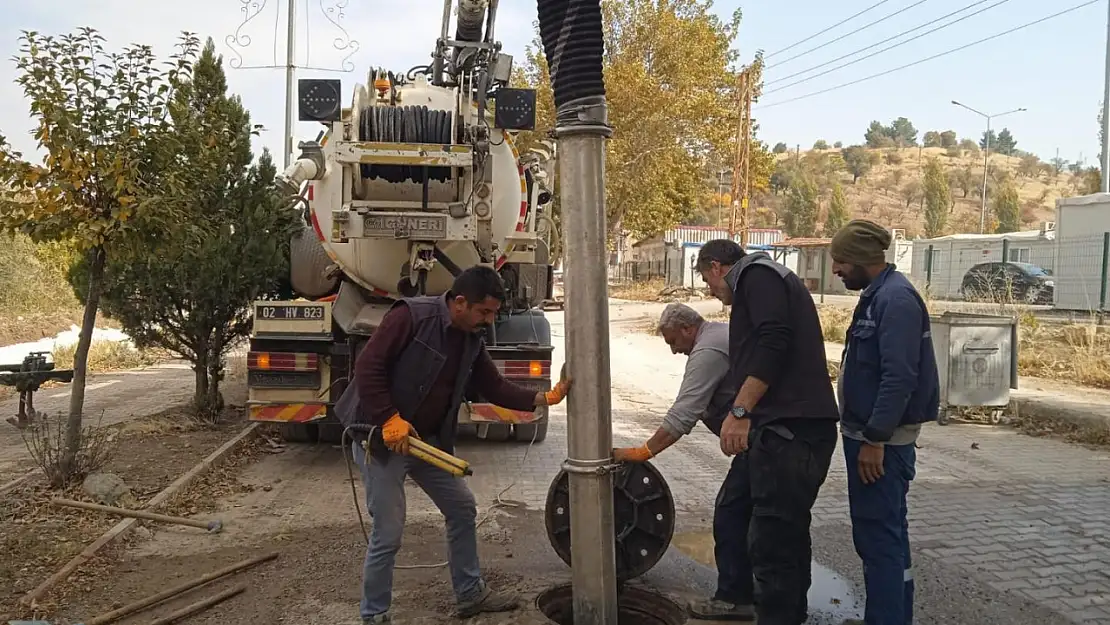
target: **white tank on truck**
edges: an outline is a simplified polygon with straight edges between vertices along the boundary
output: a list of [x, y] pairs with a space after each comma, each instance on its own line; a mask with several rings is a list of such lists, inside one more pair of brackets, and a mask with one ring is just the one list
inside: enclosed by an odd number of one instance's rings
[[[445, 0], [442, 31], [431, 64], [400, 74], [372, 68], [365, 84], [355, 85], [349, 107], [342, 106], [340, 80], [303, 78], [298, 84], [298, 120], [323, 124], [317, 139], [298, 143], [299, 157], [278, 177], [277, 186], [296, 199], [306, 227], [290, 244], [290, 283], [300, 300], [256, 302], [248, 364], [249, 419], [280, 424], [290, 440], [338, 439], [341, 431], [332, 409], [351, 380], [356, 356], [394, 302], [403, 297], [446, 294], [458, 272], [481, 263], [497, 269], [506, 284], [506, 303], [485, 341], [492, 357], [507, 378], [538, 390], [550, 389], [552, 345], [542, 304], [552, 296], [551, 242], [558, 236], [547, 213], [552, 197], [554, 143], [546, 142], [523, 156], [517, 149], [513, 134], [535, 127], [535, 91], [507, 87], [513, 61], [493, 38], [497, 3], [486, 0], [458, 0], [455, 37], [448, 38], [454, 0]], [[546, 407], [531, 413], [507, 410], [469, 396], [458, 419], [485, 439], [543, 440], [547, 429]]]

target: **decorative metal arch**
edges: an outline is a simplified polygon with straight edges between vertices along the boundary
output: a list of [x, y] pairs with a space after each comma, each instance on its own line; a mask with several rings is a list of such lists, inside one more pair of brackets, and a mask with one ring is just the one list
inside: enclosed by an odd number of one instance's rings
[[[275, 8], [283, 3], [279, 0], [272, 3], [268, 0], [236, 0], [240, 5], [241, 20], [235, 31], [225, 37], [225, 43], [234, 56], [228, 62], [233, 69], [284, 69], [287, 65], [279, 62], [276, 46], [277, 42], [276, 32], [281, 28], [281, 12]], [[311, 38], [304, 50], [304, 64], [294, 64], [295, 68], [329, 72], [352, 72], [355, 66], [351, 59], [360, 49], [360, 42], [353, 38], [343, 25], [350, 0], [305, 0], [306, 19], [303, 25], [306, 33], [310, 36], [312, 29], [312, 3], [317, 4], [320, 16], [339, 33], [332, 38], [332, 45], [335, 50], [345, 54], [337, 67], [320, 67], [311, 64]], [[274, 28], [275, 32], [275, 50], [272, 64], [246, 65], [243, 53], [253, 45], [254, 41], [250, 34], [246, 32], [247, 27], [261, 16], [271, 3], [275, 6]], [[285, 2], [297, 2], [297, 0], [285, 0]]]

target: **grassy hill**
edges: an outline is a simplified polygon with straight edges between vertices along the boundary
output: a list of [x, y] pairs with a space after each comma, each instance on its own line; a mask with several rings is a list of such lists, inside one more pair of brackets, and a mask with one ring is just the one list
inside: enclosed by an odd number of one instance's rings
[[[947, 223], [947, 232], [978, 232], [981, 201], [979, 192], [983, 175], [983, 154], [977, 150], [911, 147], [866, 149], [872, 167], [856, 181], [845, 166], [840, 149], [812, 150], [779, 154], [777, 172], [801, 167], [814, 178], [818, 186], [820, 210], [819, 222], [823, 224], [834, 184], [838, 181], [844, 190], [852, 217], [867, 218], [894, 228], [904, 228], [910, 238], [923, 233], [923, 196], [921, 189], [924, 168], [929, 158], [936, 158], [948, 174], [954, 202]], [[1056, 199], [1080, 194], [1084, 188], [1084, 177], [1041, 161], [1032, 155], [1010, 156], [991, 153], [989, 163], [988, 204], [988, 229], [994, 220], [989, 203], [997, 186], [1007, 176], [1011, 177], [1020, 198], [1023, 227], [1033, 230], [1042, 222], [1054, 220]], [[754, 195], [752, 203], [754, 224], [761, 226], [780, 225], [787, 191], [772, 180], [772, 191]]]

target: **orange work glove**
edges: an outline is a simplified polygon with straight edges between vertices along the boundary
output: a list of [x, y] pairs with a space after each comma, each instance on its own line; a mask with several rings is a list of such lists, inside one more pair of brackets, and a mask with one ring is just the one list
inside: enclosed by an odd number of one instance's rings
[[571, 379], [566, 374], [566, 365], [564, 364], [561, 370], [560, 379], [553, 389], [542, 394], [544, 405], [551, 406], [559, 404], [565, 398], [571, 387], [572, 383]]
[[619, 462], [629, 462], [642, 463], [654, 457], [654, 453], [648, 448], [647, 444], [636, 448], [615, 448], [612, 452], [614, 461]]
[[408, 440], [409, 436], [419, 437], [415, 429], [410, 423], [401, 418], [399, 414], [393, 414], [382, 427], [382, 431], [384, 443], [392, 452], [403, 455], [408, 453]]

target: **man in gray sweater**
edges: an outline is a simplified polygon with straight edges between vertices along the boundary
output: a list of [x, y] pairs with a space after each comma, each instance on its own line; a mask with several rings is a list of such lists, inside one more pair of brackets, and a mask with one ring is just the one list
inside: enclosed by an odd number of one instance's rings
[[[644, 462], [654, 457], [692, 431], [700, 420], [718, 437], [738, 391], [729, 379], [729, 324], [705, 321], [695, 310], [683, 304], [673, 303], [667, 306], [659, 320], [659, 332], [675, 354], [685, 354], [688, 358], [679, 392], [658, 430], [640, 447], [613, 449], [614, 460], [622, 462]], [[718, 586], [714, 596], [691, 604], [689, 608], [691, 615], [712, 614], [715, 620], [749, 621], [754, 619], [754, 611], [749, 602], [737, 602], [736, 596], [753, 594], [753, 572], [746, 539], [742, 534], [748, 523], [744, 517], [745, 511], [727, 479], [717, 499], [714, 514], [715, 559], [718, 571]]]
[[659, 321], [658, 330], [674, 354], [684, 354], [688, 357], [682, 382], [677, 396], [657, 432], [640, 447], [614, 449], [614, 460], [621, 462], [641, 462], [649, 460], [678, 441], [683, 436], [690, 433], [699, 421], [704, 421], [708, 429], [719, 435], [721, 425], [735, 394], [735, 389], [723, 388], [729, 368], [728, 350], [729, 346], [729, 329], [726, 323], [707, 322], [697, 311], [684, 304], [671, 303], [664, 310]]

